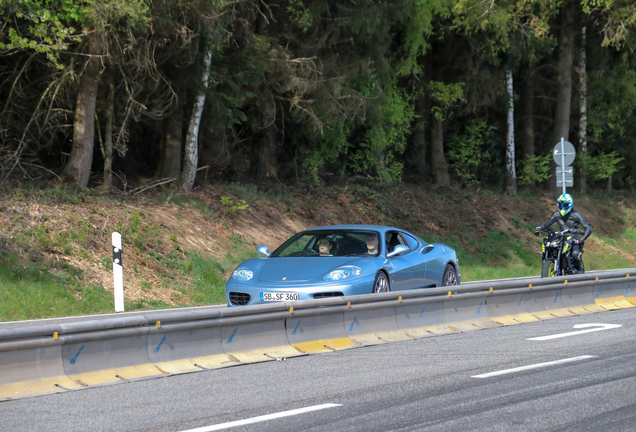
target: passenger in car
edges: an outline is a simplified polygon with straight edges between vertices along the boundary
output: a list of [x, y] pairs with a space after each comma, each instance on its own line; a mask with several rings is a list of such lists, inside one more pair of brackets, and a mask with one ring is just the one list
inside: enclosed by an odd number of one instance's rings
[[366, 236], [367, 253], [366, 251], [365, 255], [371, 255], [375, 256], [379, 253], [378, 248], [379, 242], [377, 234], [373, 233], [368, 233]]

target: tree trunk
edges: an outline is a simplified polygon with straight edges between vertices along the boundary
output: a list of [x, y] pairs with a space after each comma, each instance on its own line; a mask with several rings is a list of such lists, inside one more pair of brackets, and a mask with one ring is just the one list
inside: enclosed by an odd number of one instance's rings
[[415, 101], [415, 109], [418, 116], [416, 121], [413, 139], [416, 150], [416, 158], [415, 165], [418, 177], [423, 180], [427, 177], [427, 160], [426, 153], [427, 155], [426, 136], [426, 99], [424, 94], [420, 94]]
[[104, 159], [104, 168], [102, 190], [107, 193], [109, 192], [112, 186], [112, 172], [113, 150], [113, 144], [112, 140], [113, 128], [114, 100], [114, 86], [112, 73], [107, 74], [107, 82], [108, 88], [107, 103], [105, 115], [104, 147], [102, 150]]
[[[552, 140], [554, 145], [562, 138], [569, 141], [572, 85], [573, 49], [573, 42], [575, 31], [574, 24], [574, 20], [576, 9], [576, 2], [573, 0], [567, 0], [566, 7], [562, 10], [560, 19], [561, 27], [558, 41], [557, 54], [557, 89], [555, 115]], [[556, 165], [553, 161], [551, 164], [551, 172], [550, 187], [554, 196], [558, 195], [561, 189], [556, 186]]]
[[450, 179], [447, 164], [445, 160], [443, 142], [444, 137], [443, 124], [443, 120], [438, 119], [435, 115], [431, 116], [432, 120], [431, 158], [431, 167], [433, 175], [433, 179], [435, 184], [446, 186], [450, 185]]
[[[522, 123], [523, 133], [521, 138], [522, 142], [524, 167], [528, 167], [530, 173], [534, 173], [534, 165], [532, 159], [534, 155], [535, 151], [534, 118], [534, 100], [535, 84], [533, 70], [530, 64], [525, 68], [524, 78], [524, 82], [522, 98]], [[529, 177], [529, 185], [534, 185], [535, 181], [534, 177]]]
[[277, 146], [276, 141], [277, 133], [275, 123], [277, 114], [273, 94], [268, 82], [263, 83], [259, 105], [259, 123], [258, 128], [263, 131], [260, 139], [258, 151], [258, 161], [257, 174], [258, 178], [277, 178], [278, 173], [277, 152]]
[[166, 71], [166, 75], [173, 87], [176, 94], [176, 102], [173, 106], [173, 110], [162, 122], [162, 131], [161, 144], [158, 167], [154, 177], [157, 179], [178, 178], [181, 172], [181, 154], [183, 142], [182, 129], [183, 131], [184, 107], [183, 101], [184, 97], [182, 74], [185, 72], [173, 65], [168, 65]]
[[507, 130], [508, 128], [507, 139], [506, 166], [507, 190], [507, 194], [516, 195], [517, 191], [515, 150], [514, 129], [514, 104], [513, 81], [512, 71], [508, 70], [507, 73], [507, 86], [509, 101], [509, 106], [507, 120]]
[[[189, 123], [185, 141], [185, 157], [182, 171], [178, 181], [184, 191], [188, 192], [192, 189], [196, 175], [196, 171], [198, 162], [198, 141], [199, 129], [206, 96], [202, 91], [196, 98]], [[201, 79], [203, 87], [207, 88], [210, 67], [212, 54], [212, 48], [208, 46], [205, 54]]]
[[100, 60], [98, 56], [100, 52], [100, 42], [94, 33], [87, 36], [89, 58], [80, 79], [74, 119], [73, 143], [70, 158], [61, 176], [63, 183], [74, 184], [84, 190], [88, 184], [93, 157], [95, 116], [98, 83], [100, 72]]
[[182, 131], [183, 125], [183, 108], [181, 103], [178, 103], [178, 107], [166, 118], [163, 121], [160, 161], [155, 177], [158, 179], [175, 178], [179, 177], [181, 170]]
[[586, 164], [587, 150], [587, 135], [586, 131], [587, 125], [587, 86], [586, 63], [586, 29], [585, 25], [582, 29], [582, 34], [580, 56], [581, 54], [579, 71], [580, 85], [580, 111], [579, 134], [579, 138], [581, 158], [582, 163], [580, 165], [580, 192], [585, 195], [586, 191], [586, 182], [587, 168]]

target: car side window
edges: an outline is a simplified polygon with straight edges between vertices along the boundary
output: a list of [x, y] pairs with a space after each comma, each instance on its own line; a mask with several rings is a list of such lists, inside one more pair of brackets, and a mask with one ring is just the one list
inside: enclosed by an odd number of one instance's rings
[[407, 234], [403, 234], [406, 239], [411, 250], [412, 250], [416, 249], [419, 245], [419, 242], [413, 237]]
[[397, 245], [402, 244], [408, 246], [408, 244], [401, 235], [400, 233], [396, 232], [388, 232], [386, 235], [386, 245], [387, 253], [391, 253]]

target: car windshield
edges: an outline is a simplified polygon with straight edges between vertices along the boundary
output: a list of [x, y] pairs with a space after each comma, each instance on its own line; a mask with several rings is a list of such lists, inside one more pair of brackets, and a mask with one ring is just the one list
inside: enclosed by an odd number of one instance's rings
[[322, 257], [331, 256], [378, 256], [381, 250], [380, 233], [375, 231], [363, 230], [313, 230], [299, 233], [295, 235], [275, 250], [270, 257]]

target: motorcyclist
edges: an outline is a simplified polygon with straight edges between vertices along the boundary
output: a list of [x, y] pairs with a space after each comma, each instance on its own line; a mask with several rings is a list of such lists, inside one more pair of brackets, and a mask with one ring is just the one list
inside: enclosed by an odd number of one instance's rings
[[[568, 229], [572, 230], [572, 256], [574, 259], [573, 265], [577, 272], [584, 271], [581, 258], [582, 250], [585, 240], [591, 235], [593, 228], [581, 213], [573, 210], [574, 205], [572, 196], [564, 192], [557, 200], [557, 204], [558, 210], [554, 212], [548, 220], [535, 228], [535, 235], [539, 235], [539, 233], [544, 231], [554, 223], [557, 223], [561, 231]], [[580, 235], [579, 227], [585, 231]]]

